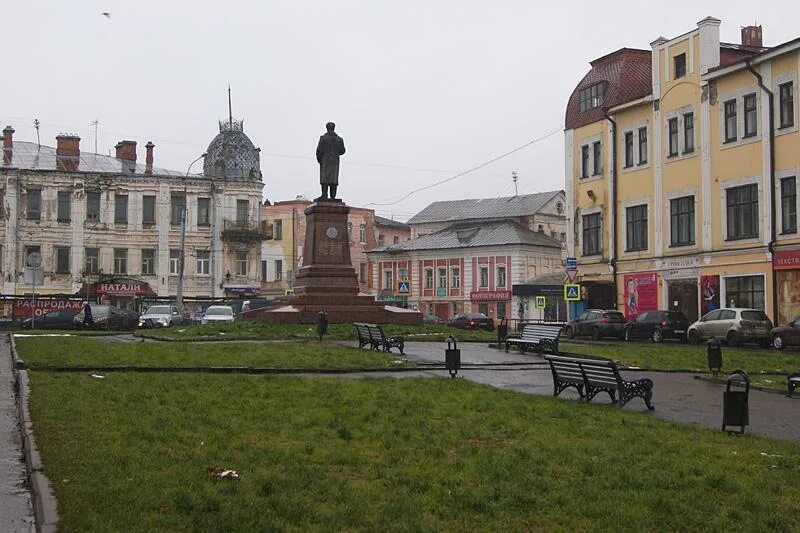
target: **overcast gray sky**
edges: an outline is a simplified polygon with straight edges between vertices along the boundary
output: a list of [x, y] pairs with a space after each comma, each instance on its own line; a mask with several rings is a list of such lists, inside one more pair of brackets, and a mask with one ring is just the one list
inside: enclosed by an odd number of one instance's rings
[[[644, 49], [660, 35], [670, 37], [690, 30], [707, 14], [722, 19], [722, 41], [740, 42], [739, 26], [762, 23], [766, 46], [800, 37], [798, 0], [757, 3], [742, 0], [649, 2], [498, 0], [489, 1], [453, 0], [356, 1], [274, 0], [267, 2], [220, 1], [86, 0], [75, 2], [0, 1], [4, 53], [0, 94], [0, 121], [15, 127], [18, 140], [35, 141], [34, 116], [41, 121], [42, 144], [54, 145], [58, 132], [79, 133], [83, 151], [93, 151], [94, 131], [88, 123], [99, 119], [98, 152], [107, 153], [122, 138], [138, 140], [142, 159], [146, 140], [156, 142], [155, 165], [183, 171], [218, 132], [217, 120], [227, 116], [227, 84], [233, 86], [233, 116], [244, 118], [245, 131], [260, 149], [266, 197], [273, 201], [320, 194], [314, 148], [327, 120], [336, 122], [347, 148], [340, 175], [340, 196], [352, 206], [395, 202], [407, 192], [466, 170], [562, 127], [568, 95], [589, 68], [588, 61], [624, 46]], [[512, 170], [518, 172], [520, 194], [563, 188], [563, 133], [558, 133], [474, 173], [414, 195], [392, 206], [374, 206], [378, 214], [404, 220], [435, 200], [513, 195]]]

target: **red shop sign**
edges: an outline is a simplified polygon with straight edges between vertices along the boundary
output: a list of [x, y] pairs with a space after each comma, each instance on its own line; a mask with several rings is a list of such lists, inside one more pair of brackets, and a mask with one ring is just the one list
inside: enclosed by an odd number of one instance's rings
[[14, 301], [14, 315], [16, 319], [21, 319], [28, 318], [35, 315], [39, 317], [46, 313], [51, 311], [70, 310], [80, 311], [83, 308], [84, 302], [76, 300], [59, 300], [37, 299], [34, 303], [33, 299], [19, 299]]
[[511, 300], [511, 291], [504, 290], [502, 291], [472, 291], [470, 294], [470, 299], [473, 301], [486, 301]]
[[775, 251], [774, 260], [773, 266], [775, 270], [800, 269], [800, 250], [787, 250], [783, 251]]

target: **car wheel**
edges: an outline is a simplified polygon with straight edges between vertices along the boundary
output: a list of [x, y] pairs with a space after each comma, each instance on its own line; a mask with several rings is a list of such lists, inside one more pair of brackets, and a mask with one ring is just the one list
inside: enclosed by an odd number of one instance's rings
[[739, 340], [738, 335], [735, 331], [731, 331], [727, 334], [726, 339], [727, 343], [729, 347], [737, 347], [739, 344]]
[[663, 340], [663, 334], [661, 330], [662, 329], [656, 328], [653, 332], [651, 336], [652, 341], [655, 343], [661, 343]]
[[697, 345], [699, 342], [699, 337], [696, 331], [695, 330], [691, 330], [688, 334], [688, 341], [690, 344]]
[[785, 341], [782, 335], [778, 334], [777, 334], [773, 336], [772, 341], [772, 346], [777, 350], [782, 350], [785, 346]]
[[624, 333], [624, 339], [626, 342], [630, 342], [632, 340], [630, 328], [625, 328]]
[[574, 329], [570, 326], [567, 326], [564, 331], [565, 335], [568, 339], [573, 339], [575, 335]]
[[601, 336], [599, 328], [594, 327], [592, 330], [591, 336], [592, 340], [597, 341], [601, 339]]

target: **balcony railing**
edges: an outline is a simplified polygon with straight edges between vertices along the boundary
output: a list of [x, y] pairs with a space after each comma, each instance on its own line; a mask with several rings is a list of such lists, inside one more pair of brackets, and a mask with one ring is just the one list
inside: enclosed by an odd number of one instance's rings
[[265, 240], [270, 240], [273, 238], [272, 225], [268, 224], [264, 220], [259, 224], [247, 222], [241, 222], [233, 220], [224, 220], [222, 233], [221, 237], [223, 241], [230, 242], [247, 243], [251, 244]]

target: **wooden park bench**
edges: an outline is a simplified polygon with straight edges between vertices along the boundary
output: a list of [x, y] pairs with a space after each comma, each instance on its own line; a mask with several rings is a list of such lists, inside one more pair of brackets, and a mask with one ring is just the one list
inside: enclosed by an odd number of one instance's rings
[[527, 349], [531, 348], [541, 353], [548, 351], [554, 354], [558, 354], [558, 347], [561, 330], [561, 326], [546, 325], [538, 324], [526, 324], [520, 337], [508, 337], [504, 340], [506, 347], [506, 352], [508, 352], [510, 344], [518, 347], [522, 353], [526, 353]]
[[546, 355], [545, 359], [549, 362], [553, 376], [554, 386], [554, 396], [557, 396], [567, 388], [572, 387], [577, 390], [582, 400], [588, 402], [600, 392], [606, 392], [610, 397], [612, 401], [621, 407], [636, 396], [642, 398], [649, 410], [655, 409], [651, 402], [653, 383], [651, 379], [645, 378], [632, 381], [627, 381], [622, 378], [615, 362], [609, 360], [591, 359]]
[[372, 350], [381, 350], [388, 353], [393, 346], [399, 348], [400, 354], [404, 355], [404, 338], [399, 336], [393, 337], [387, 337], [380, 326], [376, 324], [360, 323], [353, 323], [357, 330], [358, 336], [359, 348], [369, 345]]

